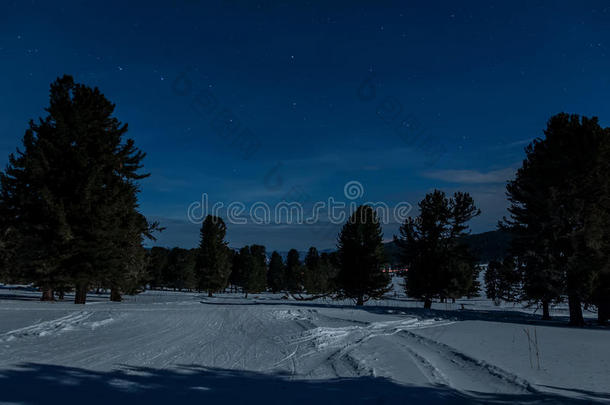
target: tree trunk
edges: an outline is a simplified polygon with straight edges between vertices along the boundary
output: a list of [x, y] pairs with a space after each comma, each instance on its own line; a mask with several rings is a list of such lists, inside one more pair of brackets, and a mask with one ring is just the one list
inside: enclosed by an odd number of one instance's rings
[[431, 309], [432, 301], [430, 298], [426, 298], [424, 301], [424, 309]]
[[364, 300], [362, 295], [358, 297], [357, 301], [356, 306], [363, 306], [364, 304]]
[[85, 304], [86, 302], [86, 297], [88, 289], [87, 285], [84, 283], [80, 283], [76, 285], [75, 292], [75, 304]]
[[577, 296], [571, 295], [568, 298], [570, 318], [569, 324], [573, 326], [584, 326], [584, 320], [582, 312], [581, 301]]
[[606, 325], [610, 319], [610, 300], [606, 299], [602, 301], [601, 301], [598, 306], [598, 323], [601, 325]]
[[550, 314], [549, 305], [549, 301], [547, 300], [542, 300], [542, 307], [543, 311], [542, 318], [544, 320], [549, 320], [551, 319]]
[[117, 302], [121, 302], [122, 300], [122, 298], [120, 290], [118, 287], [113, 287], [115, 288], [111, 288], [110, 297], [110, 301]]
[[52, 288], [44, 287], [42, 290], [42, 294], [41, 301], [54, 301], [54, 292]]

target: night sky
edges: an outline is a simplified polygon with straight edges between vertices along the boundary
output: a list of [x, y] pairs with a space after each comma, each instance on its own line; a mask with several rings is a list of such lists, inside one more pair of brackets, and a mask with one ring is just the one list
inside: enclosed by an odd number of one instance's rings
[[[187, 207], [207, 192], [211, 201], [273, 204], [284, 199], [310, 202], [343, 197], [343, 184], [356, 179], [366, 189], [362, 200], [417, 203], [432, 188], [469, 191], [484, 213], [471, 224], [474, 233], [493, 229], [506, 210], [505, 184], [523, 160], [525, 144], [541, 135], [548, 118], [559, 111], [598, 116], [603, 125], [610, 125], [610, 5], [607, 1], [593, 2], [556, 1], [454, 2], [328, 1], [312, 2], [264, 0], [259, 2], [178, 0], [158, 2], [0, 1], [0, 156], [2, 167], [19, 144], [29, 119], [44, 115], [50, 82], [62, 74], [72, 74], [78, 82], [98, 87], [117, 106], [115, 115], [130, 126], [129, 135], [146, 154], [145, 168], [152, 176], [142, 182], [141, 211], [168, 228], [156, 243], [163, 246], [196, 246], [199, 226], [186, 220]], [[321, 225], [228, 225], [228, 239], [233, 247], [256, 243], [278, 250], [334, 247], [338, 228]], [[386, 240], [397, 232], [397, 223], [383, 226]], [[235, 124], [229, 129], [218, 125], [219, 118]], [[415, 133], [425, 145], [411, 141]]]

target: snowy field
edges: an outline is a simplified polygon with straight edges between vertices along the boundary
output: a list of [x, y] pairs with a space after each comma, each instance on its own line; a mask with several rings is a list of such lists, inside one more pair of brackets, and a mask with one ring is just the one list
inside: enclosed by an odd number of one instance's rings
[[0, 403], [14, 404], [181, 403], [316, 404], [335, 403], [395, 404], [410, 403], [610, 403], [610, 329], [590, 327], [583, 329], [565, 327], [564, 308], [556, 308], [554, 321], [543, 323], [533, 309], [498, 307], [483, 299], [458, 301], [454, 304], [435, 304], [430, 312], [422, 309], [422, 304], [398, 295], [357, 308], [347, 302], [282, 300], [280, 295], [264, 294], [249, 296], [222, 294], [210, 299], [204, 294], [151, 291], [127, 298], [123, 303], [109, 303], [106, 296], [91, 295], [88, 305], [77, 306], [69, 302], [42, 303], [37, 292], [11, 290], [0, 288]]

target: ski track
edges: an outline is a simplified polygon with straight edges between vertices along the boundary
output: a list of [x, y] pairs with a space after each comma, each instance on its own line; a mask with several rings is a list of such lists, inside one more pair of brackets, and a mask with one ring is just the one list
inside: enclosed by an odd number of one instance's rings
[[[104, 308], [100, 305], [93, 310], [77, 311], [56, 319], [37, 323], [0, 335], [0, 367], [29, 361], [105, 370], [120, 367], [145, 367], [164, 368], [180, 366], [197, 366], [270, 372], [286, 372], [297, 379], [368, 376], [385, 376], [403, 383], [411, 383], [412, 375], [431, 385], [444, 385], [470, 395], [485, 386], [488, 392], [515, 393], [538, 393], [529, 382], [500, 368], [468, 356], [447, 345], [417, 334], [417, 329], [445, 327], [455, 322], [447, 319], [423, 319], [391, 315], [390, 320], [370, 322], [349, 318], [348, 314], [315, 309], [302, 309], [289, 305], [268, 308], [254, 305], [196, 305], [187, 307], [188, 303], [172, 303], [179, 307], [179, 317], [175, 307], [158, 305], [153, 309], [141, 306]], [[378, 351], [377, 347], [385, 347], [386, 352]]]
[[[89, 318], [93, 313], [85, 311], [80, 311], [52, 320], [37, 323], [33, 325], [13, 330], [0, 335], [0, 343], [9, 342], [19, 338], [32, 337], [39, 337], [57, 334], [68, 331], [73, 330]], [[100, 321], [95, 323], [91, 323], [91, 327], [95, 328], [101, 325]]]
[[397, 346], [407, 351], [421, 368], [422, 372], [428, 375], [431, 382], [446, 385], [465, 393], [479, 389], [483, 381], [489, 392], [504, 393], [539, 393], [529, 382], [500, 368], [475, 359], [455, 350], [449, 346], [421, 336], [407, 330], [402, 330], [399, 334], [402, 339], [397, 340]]

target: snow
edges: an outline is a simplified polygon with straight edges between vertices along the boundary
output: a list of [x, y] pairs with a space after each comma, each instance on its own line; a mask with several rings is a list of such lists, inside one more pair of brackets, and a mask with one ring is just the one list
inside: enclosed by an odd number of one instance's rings
[[[565, 327], [565, 318], [543, 323], [532, 308], [497, 307], [482, 298], [449, 304], [435, 304], [431, 311], [397, 293], [358, 309], [349, 302], [282, 300], [280, 294], [256, 294], [246, 299], [237, 294], [223, 294], [210, 298], [202, 294], [151, 290], [120, 303], [107, 302], [107, 296], [92, 296], [91, 303], [80, 307], [68, 302], [39, 302], [37, 292], [1, 290], [0, 295], [0, 403], [110, 403], [147, 402], [155, 404], [178, 402], [290, 404], [333, 403], [511, 403], [520, 402], [573, 403], [610, 402], [610, 329], [590, 327], [582, 329]], [[564, 309], [559, 306], [554, 314], [562, 316]]]

